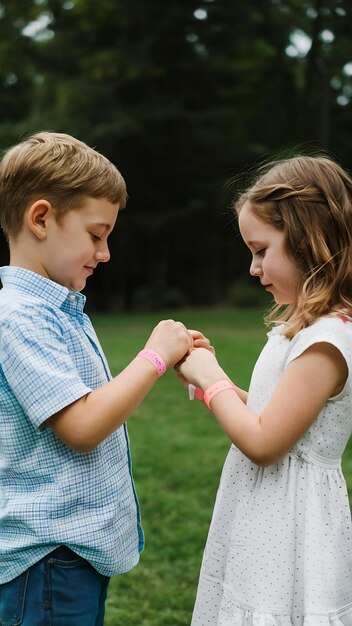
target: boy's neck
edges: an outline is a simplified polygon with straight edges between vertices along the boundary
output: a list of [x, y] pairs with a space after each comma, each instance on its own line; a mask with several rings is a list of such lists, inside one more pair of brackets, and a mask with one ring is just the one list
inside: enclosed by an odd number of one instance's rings
[[24, 241], [20, 235], [16, 240], [9, 239], [10, 259], [8, 265], [22, 268], [36, 273], [46, 278], [50, 278], [45, 270], [43, 265], [38, 257], [36, 246], [31, 245], [31, 241]]

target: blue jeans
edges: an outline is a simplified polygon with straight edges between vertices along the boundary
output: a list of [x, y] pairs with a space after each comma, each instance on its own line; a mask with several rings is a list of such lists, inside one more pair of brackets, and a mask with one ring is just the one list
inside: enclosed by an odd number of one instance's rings
[[85, 560], [81, 558], [65, 546], [61, 546], [46, 556], [15, 579], [0, 586], [0, 626], [103, 626], [105, 603], [109, 578], [100, 574]]

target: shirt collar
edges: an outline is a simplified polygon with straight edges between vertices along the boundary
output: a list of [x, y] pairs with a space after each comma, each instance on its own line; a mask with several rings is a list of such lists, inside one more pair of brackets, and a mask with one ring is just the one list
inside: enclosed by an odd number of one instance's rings
[[67, 288], [53, 281], [27, 269], [13, 266], [4, 266], [0, 268], [0, 277], [3, 287], [20, 291], [42, 299], [48, 303], [60, 308], [65, 304], [65, 309], [83, 310], [87, 298], [80, 292], [71, 291]]

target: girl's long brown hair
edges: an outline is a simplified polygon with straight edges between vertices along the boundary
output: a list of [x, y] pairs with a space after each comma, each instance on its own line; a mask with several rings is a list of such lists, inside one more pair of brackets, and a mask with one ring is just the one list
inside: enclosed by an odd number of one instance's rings
[[299, 272], [300, 277], [297, 302], [285, 307], [276, 304], [265, 318], [267, 323], [285, 323], [286, 327], [284, 334], [290, 339], [300, 330], [308, 326], [321, 316], [339, 313], [352, 315], [352, 180], [342, 167], [331, 159], [323, 156], [298, 156], [266, 165], [255, 181], [234, 203], [235, 211], [239, 214], [244, 203], [248, 201], [255, 215], [260, 219], [284, 232], [287, 255], [293, 260]]

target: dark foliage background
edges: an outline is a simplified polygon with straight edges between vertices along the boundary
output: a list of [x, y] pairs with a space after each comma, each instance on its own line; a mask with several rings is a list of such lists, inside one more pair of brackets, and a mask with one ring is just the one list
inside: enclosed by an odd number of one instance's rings
[[[126, 178], [130, 199], [111, 238], [112, 259], [108, 265], [100, 268], [87, 290], [92, 305], [99, 309], [124, 310], [225, 303], [239, 280], [243, 288], [249, 259], [237, 235], [229, 205], [238, 185], [227, 183], [259, 161], [295, 151], [330, 151], [347, 169], [352, 169], [351, 131], [352, 63], [352, 2], [345, 0], [100, 0], [9, 0], [0, 3], [0, 148], [6, 148], [31, 132], [44, 129], [71, 133], [110, 157]], [[6, 245], [2, 240], [0, 248], [1, 263], [7, 261]]]

